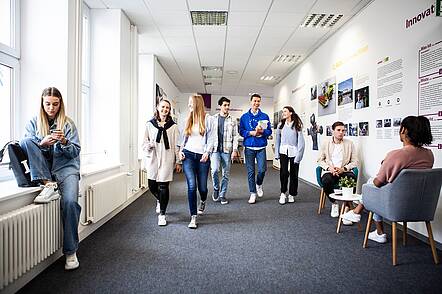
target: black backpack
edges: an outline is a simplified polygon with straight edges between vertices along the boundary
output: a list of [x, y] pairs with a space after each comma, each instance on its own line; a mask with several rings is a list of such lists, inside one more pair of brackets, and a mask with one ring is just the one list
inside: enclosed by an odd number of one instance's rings
[[12, 168], [15, 178], [19, 187], [34, 187], [40, 184], [31, 181], [30, 171], [28, 163], [28, 159], [25, 153], [21, 148], [18, 141], [9, 141], [0, 151], [0, 162], [1, 162], [5, 153], [7, 148], [10, 160], [9, 166], [10, 170]]

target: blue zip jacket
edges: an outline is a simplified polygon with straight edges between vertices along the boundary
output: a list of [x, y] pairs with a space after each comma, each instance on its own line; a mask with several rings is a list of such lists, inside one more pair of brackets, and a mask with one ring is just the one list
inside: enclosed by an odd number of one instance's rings
[[[49, 147], [53, 149], [53, 160], [51, 174], [55, 175], [61, 183], [67, 176], [75, 174], [80, 175], [80, 150], [81, 150], [78, 132], [74, 123], [71, 119], [67, 117], [67, 121], [63, 129], [64, 134], [67, 141], [66, 145], [62, 145], [60, 142], [56, 142], [53, 146]], [[37, 118], [35, 117], [30, 120], [26, 127], [25, 138], [30, 136], [38, 145], [44, 137], [37, 134]], [[54, 130], [58, 127], [54, 124], [49, 128]]]
[[[245, 147], [263, 147], [267, 146], [267, 139], [272, 133], [269, 116], [265, 113], [258, 109], [258, 113], [254, 116], [250, 108], [249, 110], [241, 116], [240, 123], [240, 135], [245, 138], [243, 143]], [[264, 129], [262, 136], [258, 137], [252, 136], [250, 135], [250, 131], [254, 131], [256, 128], [260, 120], [268, 120], [267, 128]]]

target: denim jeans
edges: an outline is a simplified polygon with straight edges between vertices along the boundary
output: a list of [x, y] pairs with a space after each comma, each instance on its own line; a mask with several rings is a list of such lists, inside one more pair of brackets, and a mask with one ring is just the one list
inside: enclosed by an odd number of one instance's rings
[[70, 175], [66, 177], [60, 182], [57, 180], [58, 187], [61, 198], [61, 207], [63, 226], [63, 254], [70, 255], [76, 252], [78, 248], [79, 239], [78, 234], [78, 229], [81, 207], [78, 203], [79, 187], [79, 175]]
[[[245, 150], [245, 157], [246, 165], [248, 176], [248, 181], [249, 189], [250, 193], [256, 193], [256, 185], [262, 185], [267, 167], [266, 164], [266, 148], [261, 149], [257, 150], [250, 149], [246, 147]], [[258, 167], [258, 171], [255, 182], [255, 157], [257, 162]]]
[[185, 158], [183, 162], [183, 168], [187, 183], [188, 189], [188, 198], [190, 213], [192, 215], [197, 215], [197, 195], [196, 193], [198, 189], [200, 195], [201, 201], [206, 201], [208, 192], [207, 186], [207, 182], [210, 165], [210, 159], [205, 162], [200, 162], [202, 154], [195, 153], [184, 149]]
[[[217, 152], [211, 154], [211, 173], [213, 182], [213, 186], [214, 192], [217, 192], [220, 198], [225, 198], [226, 193], [230, 176], [231, 158], [231, 153]], [[222, 171], [222, 175], [221, 188], [219, 182], [219, 171], [221, 165]]]
[[20, 145], [24, 152], [28, 158], [29, 167], [32, 181], [49, 180], [53, 180], [51, 172], [51, 165], [49, 159], [50, 159], [49, 155], [50, 149], [41, 147], [38, 142], [35, 141], [31, 138], [26, 138], [20, 141]]
[[69, 255], [74, 253], [77, 251], [79, 242], [78, 233], [78, 229], [81, 207], [78, 203], [79, 185], [79, 174], [72, 174], [60, 179], [50, 173], [50, 158], [48, 158], [49, 152], [41, 148], [38, 143], [29, 138], [27, 138], [19, 142], [21, 147], [27, 155], [32, 181], [43, 180], [54, 180], [57, 182], [59, 193], [61, 197], [61, 208], [63, 228], [63, 253]]

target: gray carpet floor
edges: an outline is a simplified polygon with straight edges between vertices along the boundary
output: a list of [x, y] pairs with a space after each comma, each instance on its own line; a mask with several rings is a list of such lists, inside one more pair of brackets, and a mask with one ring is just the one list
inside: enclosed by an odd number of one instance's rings
[[[391, 266], [391, 243], [379, 244], [370, 241], [367, 249], [362, 248], [363, 232], [359, 232], [356, 226], [344, 226], [340, 234], [336, 234], [336, 220], [329, 216], [329, 202], [323, 214], [317, 215], [316, 211], [319, 198], [319, 189], [300, 182], [299, 195], [294, 204], [279, 205], [279, 172], [269, 167], [264, 183], [264, 196], [254, 205], [247, 204], [248, 194], [245, 167], [236, 163], [232, 169], [228, 206], [208, 201], [206, 214], [198, 218], [199, 226], [197, 230], [188, 230], [189, 214], [184, 175], [177, 175], [171, 187], [171, 199], [168, 209], [168, 226], [158, 228], [154, 197], [148, 192], [82, 242], [78, 254], [81, 268], [72, 272], [64, 272], [64, 257], [60, 259], [24, 287], [19, 293], [338, 293], [442, 293], [442, 265], [434, 266], [430, 246], [410, 236], [406, 247], [402, 247], [399, 233], [398, 248], [398, 267]], [[366, 214], [362, 221], [365, 230]]]

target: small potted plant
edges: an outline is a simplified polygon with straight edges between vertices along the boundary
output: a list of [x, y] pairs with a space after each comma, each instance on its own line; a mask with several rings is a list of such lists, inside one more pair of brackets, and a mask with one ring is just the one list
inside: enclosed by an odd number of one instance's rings
[[351, 177], [348, 177], [346, 176], [339, 179], [339, 186], [341, 187], [342, 191], [342, 195], [347, 198], [352, 196], [354, 188], [355, 186], [356, 188], [356, 180]]

